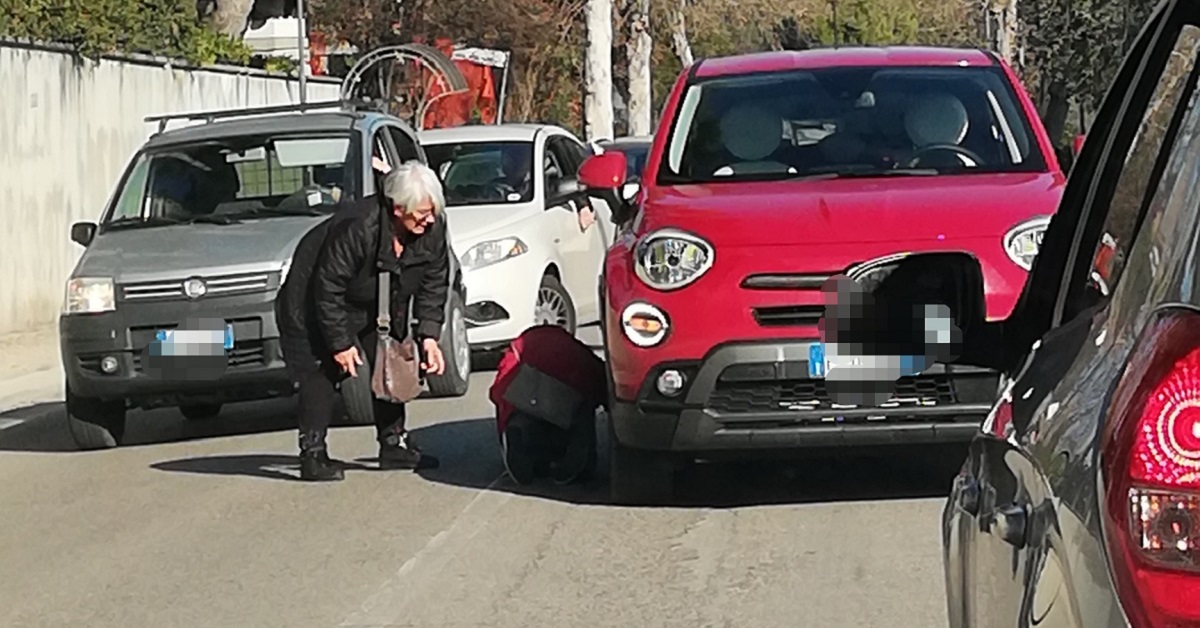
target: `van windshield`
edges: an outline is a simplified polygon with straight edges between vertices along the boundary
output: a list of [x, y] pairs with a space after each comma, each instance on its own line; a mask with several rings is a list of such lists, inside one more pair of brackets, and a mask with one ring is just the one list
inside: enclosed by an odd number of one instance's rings
[[359, 166], [353, 156], [358, 154], [357, 140], [348, 133], [298, 136], [245, 136], [173, 146], [141, 152], [124, 178], [116, 202], [103, 223], [106, 228], [144, 227], [201, 222], [225, 224], [251, 219], [301, 215], [320, 215], [332, 212], [339, 202], [360, 199]]
[[705, 79], [689, 87], [681, 101], [659, 172], [660, 184], [784, 179], [817, 176], [883, 176], [889, 174], [964, 175], [979, 173], [1044, 171], [1047, 165], [1016, 94], [1001, 69], [990, 67], [879, 67], [840, 67]]

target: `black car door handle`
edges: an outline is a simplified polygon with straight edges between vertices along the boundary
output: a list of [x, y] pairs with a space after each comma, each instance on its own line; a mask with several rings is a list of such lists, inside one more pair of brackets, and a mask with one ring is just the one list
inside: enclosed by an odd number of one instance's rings
[[991, 532], [998, 535], [1001, 539], [1019, 549], [1024, 548], [1026, 544], [1028, 516], [1026, 508], [1017, 504], [1010, 504], [993, 511], [991, 519]]

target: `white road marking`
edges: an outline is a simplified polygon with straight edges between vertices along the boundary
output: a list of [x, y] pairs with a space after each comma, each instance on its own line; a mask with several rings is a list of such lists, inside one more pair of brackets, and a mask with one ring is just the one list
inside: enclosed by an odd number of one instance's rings
[[513, 498], [511, 493], [493, 491], [494, 487], [505, 477], [503, 473], [471, 500], [455, 518], [451, 525], [431, 538], [422, 548], [400, 566], [395, 575], [390, 578], [353, 613], [341, 623], [340, 627], [393, 625], [404, 613], [418, 589], [412, 579], [414, 573], [431, 574], [450, 559], [458, 543], [451, 543], [449, 552], [441, 552], [451, 539], [468, 539], [479, 533], [492, 520], [492, 515]]
[[18, 419], [0, 419], [0, 430], [11, 428], [24, 423], [24, 420]]

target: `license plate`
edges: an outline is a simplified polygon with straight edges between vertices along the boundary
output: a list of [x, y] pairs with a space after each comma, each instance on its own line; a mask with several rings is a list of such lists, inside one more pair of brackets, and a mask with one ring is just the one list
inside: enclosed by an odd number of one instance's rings
[[808, 374], [810, 379], [824, 379], [828, 370], [828, 365], [825, 354], [825, 347], [823, 342], [814, 342], [809, 345]]
[[[194, 330], [160, 330], [156, 332], [155, 338], [164, 349], [163, 355], [175, 355], [174, 347], [176, 343], [188, 345], [216, 344], [219, 338], [224, 351], [233, 350], [235, 343], [234, 329], [232, 324], [226, 324], [224, 330], [223, 337], [218, 337], [214, 332]], [[185, 349], [181, 354], [185, 355], [189, 352]]]

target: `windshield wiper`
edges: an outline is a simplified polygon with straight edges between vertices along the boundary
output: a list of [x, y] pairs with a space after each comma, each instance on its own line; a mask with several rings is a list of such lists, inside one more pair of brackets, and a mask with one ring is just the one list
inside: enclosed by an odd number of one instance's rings
[[326, 214], [315, 209], [310, 208], [284, 209], [268, 207], [260, 207], [233, 213], [228, 215], [242, 218], [251, 217], [275, 217], [298, 216], [321, 216]]
[[181, 224], [185, 221], [164, 217], [143, 218], [130, 216], [132, 217], [125, 217], [110, 221], [104, 225], [104, 229], [117, 229], [138, 228], [175, 225]]
[[159, 216], [150, 218], [126, 217], [111, 221], [105, 225], [105, 229], [120, 229], [143, 228], [184, 225], [202, 223], [206, 224], [229, 225], [237, 224], [242, 221], [228, 215], [201, 215], [185, 219], [178, 219]]
[[935, 176], [941, 174], [937, 169], [903, 168], [901, 169], [879, 169], [845, 170], [817, 172], [809, 172], [790, 177], [789, 180], [820, 180], [843, 179], [870, 178], [901, 176]]

